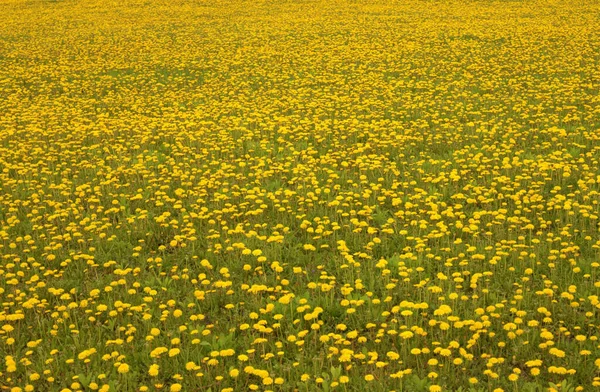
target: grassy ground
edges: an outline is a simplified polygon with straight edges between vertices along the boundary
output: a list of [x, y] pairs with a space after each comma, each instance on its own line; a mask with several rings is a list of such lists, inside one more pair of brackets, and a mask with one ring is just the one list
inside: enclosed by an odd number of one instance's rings
[[50, 1], [0, 0], [0, 275], [0, 389], [14, 391], [410, 391], [590, 391], [600, 386], [599, 298], [600, 104], [600, 7], [597, 1], [173, 1]]

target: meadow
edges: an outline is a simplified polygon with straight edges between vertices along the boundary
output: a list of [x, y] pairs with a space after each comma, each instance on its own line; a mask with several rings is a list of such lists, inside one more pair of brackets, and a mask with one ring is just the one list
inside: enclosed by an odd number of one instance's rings
[[0, 0], [0, 390], [13, 392], [138, 391], [312, 391], [481, 392], [592, 391], [600, 388], [600, 3], [593, 0], [306, 1], [176, 0]]

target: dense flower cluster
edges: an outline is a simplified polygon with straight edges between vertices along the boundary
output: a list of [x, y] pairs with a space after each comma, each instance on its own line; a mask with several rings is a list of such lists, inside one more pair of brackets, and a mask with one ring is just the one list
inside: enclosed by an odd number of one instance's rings
[[600, 297], [600, 3], [593, 1], [240, 1], [135, 0], [35, 1], [0, 1], [0, 386], [10, 391], [303, 391], [328, 390], [533, 391], [533, 384], [554, 388], [563, 381], [578, 391], [600, 387], [599, 323]]

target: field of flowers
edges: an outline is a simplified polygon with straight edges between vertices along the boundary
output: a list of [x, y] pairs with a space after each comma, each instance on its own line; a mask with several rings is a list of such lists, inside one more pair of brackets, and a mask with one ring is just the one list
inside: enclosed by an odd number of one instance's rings
[[558, 1], [402, 1], [0, 0], [0, 391], [8, 391], [428, 391], [592, 391], [600, 386], [600, 3], [592, 0]]

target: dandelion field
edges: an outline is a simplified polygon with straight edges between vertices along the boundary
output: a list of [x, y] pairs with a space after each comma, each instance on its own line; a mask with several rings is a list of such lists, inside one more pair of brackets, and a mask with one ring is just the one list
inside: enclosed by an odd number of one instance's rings
[[592, 391], [600, 387], [600, 104], [600, 3], [593, 1], [198, 1], [0, 0], [0, 363], [0, 390], [13, 391], [518, 391]]

